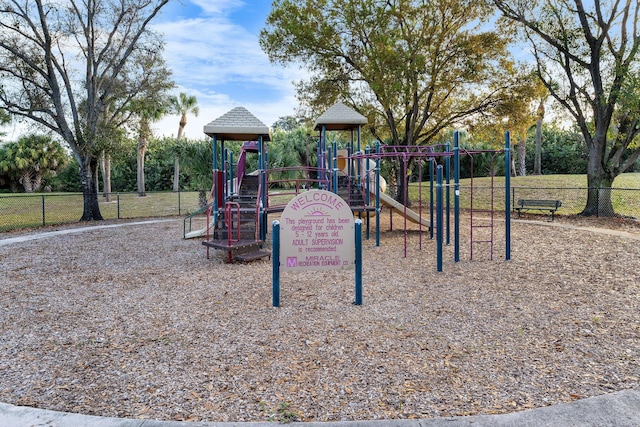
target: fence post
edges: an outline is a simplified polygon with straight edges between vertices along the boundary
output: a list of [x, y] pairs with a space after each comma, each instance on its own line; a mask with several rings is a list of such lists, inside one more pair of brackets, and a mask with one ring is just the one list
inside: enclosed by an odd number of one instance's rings
[[280, 307], [280, 224], [278, 220], [274, 220], [272, 224], [272, 295], [272, 307]]
[[443, 263], [443, 222], [443, 181], [443, 169], [442, 165], [438, 165], [436, 169], [436, 241], [436, 257], [437, 271], [442, 273], [443, 269], [442, 263]]
[[179, 188], [178, 190], [178, 214], [180, 217], [181, 213], [181, 192]]
[[505, 134], [505, 168], [506, 166], [505, 175], [505, 260], [511, 260], [511, 216], [510, 218], [511, 210], [511, 201], [510, 199], [511, 195], [510, 191], [511, 183], [510, 178], [511, 152], [510, 131], [507, 130]]
[[599, 212], [600, 204], [600, 192], [601, 188], [599, 187], [600, 188], [596, 188], [596, 217], [598, 217], [600, 216]]
[[359, 219], [357, 219], [354, 224], [355, 228], [355, 298], [354, 305], [362, 305], [362, 221]]
[[46, 225], [45, 216], [45, 196], [43, 195], [41, 196], [42, 202], [42, 225], [44, 226]]
[[117, 193], [117, 219], [121, 219], [120, 216], [120, 193]]

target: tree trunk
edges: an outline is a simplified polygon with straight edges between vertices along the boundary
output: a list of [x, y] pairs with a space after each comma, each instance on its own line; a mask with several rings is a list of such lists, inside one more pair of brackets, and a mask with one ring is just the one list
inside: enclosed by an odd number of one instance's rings
[[110, 153], [103, 152], [101, 159], [101, 169], [103, 181], [103, 197], [105, 197], [106, 202], [111, 202], [111, 172]]
[[32, 187], [34, 192], [38, 192], [40, 191], [42, 187], [43, 177], [41, 173], [35, 173], [35, 175], [32, 182]]
[[538, 116], [536, 124], [535, 145], [534, 172], [533, 170], [533, 175], [541, 175], [541, 154], [542, 132], [542, 128], [544, 117], [545, 110], [544, 109], [544, 102], [545, 101], [541, 100], [538, 109]]
[[32, 184], [31, 175], [30, 171], [26, 171], [22, 173], [20, 180], [20, 181], [24, 189], [25, 193], [31, 193], [33, 192], [33, 188]]
[[611, 200], [611, 189], [615, 176], [606, 171], [603, 165], [603, 157], [605, 154], [606, 135], [596, 135], [591, 142], [590, 153], [587, 169], [587, 179], [588, 189], [587, 202], [585, 208], [579, 215], [590, 216], [611, 217], [616, 215], [615, 214]]
[[521, 176], [526, 176], [526, 139], [523, 135], [520, 140], [517, 146], [518, 164], [518, 174]]
[[145, 180], [144, 167], [147, 144], [146, 140], [144, 138], [140, 138], [138, 143], [137, 166], [137, 184], [138, 196], [142, 197], [146, 196], [145, 185]]
[[588, 174], [588, 192], [587, 203], [584, 209], [579, 215], [588, 216], [611, 217], [615, 216], [615, 212], [611, 200], [611, 191], [613, 180], [611, 180], [605, 176]]
[[99, 207], [98, 194], [95, 184], [94, 173], [95, 175], [98, 165], [97, 158], [86, 153], [83, 158], [80, 159], [80, 176], [83, 193], [83, 214], [80, 221], [86, 221], [103, 220]]
[[101, 160], [100, 159], [100, 155], [97, 160], [97, 164], [94, 175], [94, 182], [97, 194], [98, 192], [99, 194], [99, 183], [100, 185], [99, 178], [99, 172]]
[[[179, 192], [179, 156], [176, 155], [174, 162], [174, 171], [173, 188], [173, 192]], [[177, 138], [178, 144], [182, 140], [184, 133], [184, 129], [187, 123], [186, 112], [183, 112], [179, 124], [179, 128]]]
[[177, 155], [174, 160], [174, 167], [173, 188], [173, 192], [178, 192], [179, 190], [179, 168], [180, 170], [179, 163], [179, 158]]

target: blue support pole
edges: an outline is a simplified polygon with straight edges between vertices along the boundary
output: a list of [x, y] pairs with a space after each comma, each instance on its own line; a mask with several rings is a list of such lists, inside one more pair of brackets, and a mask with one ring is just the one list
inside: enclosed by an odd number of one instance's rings
[[321, 179], [319, 176], [319, 188], [323, 189], [328, 190], [327, 173], [327, 162], [325, 157], [326, 153], [326, 127], [324, 124], [322, 127], [319, 148], [318, 160], [319, 162], [319, 172], [321, 175]]
[[280, 230], [280, 223], [275, 219], [272, 224], [272, 295], [272, 303], [273, 307], [279, 307], [280, 305]]
[[354, 305], [362, 305], [362, 221], [358, 218], [355, 222], [355, 300]]
[[265, 153], [264, 144], [264, 140], [262, 136], [259, 136], [258, 140], [259, 146], [258, 158], [259, 176], [261, 191], [261, 197], [259, 211], [259, 236], [261, 241], [265, 241], [267, 232], [267, 215], [266, 210], [267, 202], [267, 198], [266, 169]]
[[[359, 155], [360, 154], [361, 148], [361, 127], [362, 126], [358, 125], [357, 130], [357, 134], [356, 151]], [[356, 168], [358, 182], [360, 185], [362, 181], [361, 178], [361, 163], [358, 159], [357, 163]]]
[[450, 180], [450, 166], [451, 160], [449, 154], [451, 149], [451, 145], [448, 141], [446, 144], [446, 149], [447, 155], [445, 159], [445, 169], [444, 174], [446, 186], [445, 196], [446, 214], [446, 245], [450, 245], [450, 186], [449, 188]]
[[376, 181], [375, 183], [376, 187], [375, 192], [376, 190], [376, 247], [380, 247], [380, 216], [381, 212], [380, 203], [380, 160], [379, 156], [380, 150], [380, 141], [376, 141]]
[[454, 159], [454, 261], [459, 263], [460, 257], [460, 162], [459, 131], [454, 131], [454, 147], [453, 151]]
[[511, 216], [510, 218], [511, 211], [510, 168], [511, 159], [510, 158], [510, 132], [506, 130], [505, 141], [505, 240], [505, 259], [510, 261], [511, 255]]
[[[365, 205], [368, 209], [371, 203], [371, 197], [370, 193], [371, 181], [370, 174], [371, 176], [371, 171], [369, 167], [369, 160], [368, 156], [370, 155], [370, 147], [367, 146], [365, 149], [365, 152], [367, 156], [365, 159], [366, 163], [365, 168], [366, 177], [365, 188]], [[369, 240], [370, 238], [370, 211], [366, 210], [367, 219], [366, 230], [366, 239]], [[360, 163], [361, 161], [359, 158], [358, 162]]]
[[233, 183], [233, 177], [234, 179], [233, 172], [234, 174], [233, 165], [233, 152], [229, 152], [229, 163], [230, 179], [229, 177], [230, 183], [230, 190], [229, 194], [233, 194], [235, 193], [235, 189]]
[[436, 224], [437, 262], [437, 271], [439, 272], [443, 271], [443, 254], [442, 256], [443, 248], [443, 177], [443, 166], [438, 164], [436, 173], [437, 177], [436, 188]]
[[435, 165], [435, 158], [431, 156], [429, 166], [430, 181], [429, 179], [430, 185], [430, 204], [429, 202], [430, 208], [430, 239], [433, 239], [434, 235], [434, 199], [435, 201], [434, 192], [435, 170], [434, 163]]
[[219, 184], [222, 190], [222, 203], [226, 203], [227, 199], [226, 171], [227, 169], [225, 154], [226, 149], [224, 140], [222, 140], [220, 144], [220, 148], [218, 152], [220, 164], [220, 168], [222, 180]]
[[230, 194], [230, 185], [229, 180], [231, 179], [229, 175], [230, 164], [229, 159], [229, 150], [226, 148], [224, 148], [223, 153], [223, 173], [224, 191], [223, 193], [226, 200]]
[[217, 148], [217, 139], [215, 134], [212, 139], [212, 171], [213, 177], [212, 177], [214, 192], [213, 203], [213, 217], [218, 219], [218, 208], [219, 204], [218, 195], [218, 181]]

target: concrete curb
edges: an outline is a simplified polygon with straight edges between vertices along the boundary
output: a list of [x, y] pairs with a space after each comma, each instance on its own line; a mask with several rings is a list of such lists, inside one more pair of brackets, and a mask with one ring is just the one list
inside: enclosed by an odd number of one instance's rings
[[[583, 399], [570, 403], [522, 411], [508, 414], [409, 420], [344, 421], [334, 422], [297, 422], [286, 424], [291, 427], [460, 427], [612, 427], [640, 427], [640, 391], [632, 390], [625, 390], [604, 395]], [[141, 420], [101, 417], [45, 410], [0, 403], [0, 426], [13, 427], [174, 427], [272, 427], [278, 424], [271, 422], [192, 422]]]

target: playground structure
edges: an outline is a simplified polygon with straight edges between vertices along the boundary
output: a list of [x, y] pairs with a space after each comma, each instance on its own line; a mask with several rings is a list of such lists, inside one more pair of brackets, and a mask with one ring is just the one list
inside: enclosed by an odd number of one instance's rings
[[[340, 102], [329, 109], [316, 120], [314, 127], [319, 136], [307, 138], [307, 160], [312, 149], [317, 156], [317, 165], [272, 169], [267, 168], [268, 153], [266, 142], [270, 140], [268, 127], [242, 107], [235, 108], [204, 127], [204, 133], [212, 138], [213, 156], [213, 183], [206, 209], [207, 225], [199, 230], [191, 230], [192, 216], [185, 219], [184, 238], [203, 237], [208, 257], [210, 248], [227, 251], [227, 263], [236, 260], [244, 262], [269, 257], [271, 253], [263, 248], [267, 233], [267, 217], [269, 213], [282, 211], [290, 199], [311, 188], [331, 191], [341, 196], [348, 204], [354, 214], [366, 221], [366, 238], [370, 239], [370, 218], [375, 217], [376, 246], [380, 245], [380, 220], [382, 207], [389, 208], [391, 229], [393, 212], [403, 217], [405, 256], [407, 256], [407, 220], [419, 226], [420, 250], [424, 231], [437, 241], [438, 271], [442, 270], [442, 246], [446, 234], [446, 244], [450, 244], [451, 206], [451, 189], [453, 194], [454, 258], [457, 263], [460, 259], [460, 199], [459, 167], [461, 154], [470, 156], [473, 177], [473, 155], [480, 152], [460, 149], [459, 134], [455, 132], [453, 149], [449, 143], [441, 146], [389, 146], [377, 142], [375, 148], [361, 146], [361, 128], [368, 119]], [[385, 193], [386, 181], [380, 174], [380, 162], [385, 159], [401, 162], [406, 166], [412, 163], [418, 170], [418, 176], [422, 178], [424, 166], [429, 168], [429, 210], [423, 209], [422, 192], [422, 179], [418, 183], [417, 211], [408, 207], [408, 190], [403, 193], [403, 203]], [[473, 178], [470, 187], [470, 259], [473, 259], [474, 245], [485, 243], [489, 245], [490, 259], [493, 259], [494, 195], [492, 177], [490, 209], [473, 209]], [[506, 260], [510, 259], [510, 204], [509, 175], [505, 175]], [[338, 149], [337, 143], [328, 144], [327, 133], [331, 131], [349, 132], [350, 137], [346, 148]], [[235, 169], [233, 155], [225, 146], [225, 141], [243, 141]], [[505, 149], [493, 151], [491, 177], [496, 155], [504, 153], [506, 166], [510, 161], [509, 134], [507, 131]], [[246, 159], [251, 152], [258, 155], [258, 169], [248, 173]], [[408, 177], [405, 177], [404, 188], [408, 189]]]

